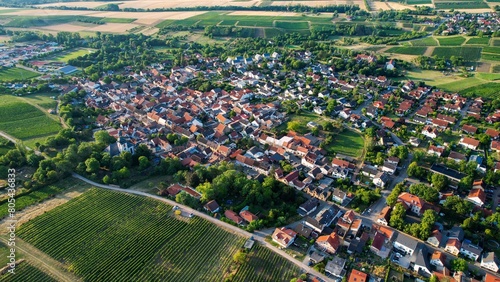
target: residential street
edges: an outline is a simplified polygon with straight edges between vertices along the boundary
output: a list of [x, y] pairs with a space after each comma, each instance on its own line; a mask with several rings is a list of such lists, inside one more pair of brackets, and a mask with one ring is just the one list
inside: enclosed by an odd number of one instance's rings
[[119, 188], [107, 185], [99, 184], [73, 172], [72, 176], [96, 187], [107, 189], [115, 191], [148, 197], [161, 201], [173, 206], [179, 206], [182, 210], [193, 214], [209, 221], [227, 230], [247, 238], [253, 237], [256, 241], [259, 241], [263, 245], [275, 252], [296, 265], [304, 271], [320, 278], [324, 281], [334, 281], [323, 275], [312, 268], [295, 259], [285, 252], [277, 248], [265, 241], [265, 237], [257, 233], [253, 234], [225, 222], [221, 221], [206, 214], [190, 208], [171, 200], [158, 196], [139, 191]]

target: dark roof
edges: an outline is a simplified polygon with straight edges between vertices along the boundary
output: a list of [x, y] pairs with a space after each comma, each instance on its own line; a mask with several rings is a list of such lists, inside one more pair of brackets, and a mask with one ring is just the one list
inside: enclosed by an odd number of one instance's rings
[[451, 169], [443, 165], [439, 164], [433, 164], [431, 167], [431, 171], [437, 173], [442, 174], [446, 176], [455, 180], [459, 181], [466, 176], [466, 175], [457, 171], [453, 169]]
[[311, 198], [304, 203], [299, 206], [298, 213], [302, 216], [304, 216], [316, 207], [319, 202], [319, 200], [315, 198]]
[[494, 252], [487, 252], [489, 253], [485, 253], [482, 260], [483, 263], [493, 262], [498, 265], [500, 265], [500, 262], [496, 256]]
[[214, 200], [211, 201], [206, 204], [205, 204], [204, 208], [209, 211], [212, 212], [216, 211], [219, 207], [218, 203]]
[[461, 248], [465, 250], [478, 256], [481, 254], [483, 249], [480, 247], [471, 243], [469, 240], [465, 240], [462, 244]]
[[[426, 246], [421, 244], [421, 248], [418, 251], [416, 255], [416, 259], [415, 264], [421, 266], [425, 266], [429, 272], [431, 271], [431, 267], [430, 266], [428, 253], [427, 248]], [[423, 274], [425, 276], [429, 276], [429, 274], [425, 272], [420, 273]]]
[[418, 241], [402, 233], [399, 233], [395, 242], [396, 242], [409, 248], [414, 250], [417, 248], [418, 242]]
[[464, 239], [464, 231], [461, 227], [457, 226], [453, 226], [447, 233], [447, 237], [450, 238], [455, 238], [461, 241]]

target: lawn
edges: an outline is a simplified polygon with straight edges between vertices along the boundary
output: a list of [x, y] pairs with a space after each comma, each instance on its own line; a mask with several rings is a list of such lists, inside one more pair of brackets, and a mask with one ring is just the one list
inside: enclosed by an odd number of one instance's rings
[[95, 51], [91, 49], [77, 49], [75, 50], [65, 51], [60, 53], [55, 56], [50, 58], [50, 60], [59, 61], [67, 63], [69, 60], [78, 58], [79, 57], [91, 53]]
[[443, 57], [448, 59], [452, 56], [460, 56], [466, 61], [478, 61], [481, 57], [481, 47], [435, 47], [435, 48], [432, 54], [434, 56]]
[[413, 46], [438, 46], [438, 44], [434, 37], [427, 37], [426, 38], [410, 41], [409, 41], [412, 45]]
[[25, 80], [33, 78], [39, 76], [39, 74], [25, 69], [15, 67], [9, 68], [4, 68], [0, 67], [0, 82], [8, 82]]
[[471, 37], [473, 38], [469, 38], [469, 40], [465, 43], [468, 45], [474, 45], [472, 44], [481, 45], [488, 45], [490, 40], [490, 38], [486, 37]]
[[462, 45], [465, 41], [466, 40], [464, 37], [460, 36], [451, 36], [449, 37], [441, 37], [437, 38], [438, 41], [440, 46], [458, 46]]
[[490, 81], [495, 81], [500, 80], [500, 74], [498, 73], [477, 73], [475, 76], [482, 79]]
[[354, 157], [361, 157], [364, 147], [364, 140], [362, 136], [356, 132], [350, 130], [344, 129], [343, 132], [334, 135], [334, 139], [332, 143], [324, 149], [331, 154], [338, 153]]
[[320, 118], [318, 115], [310, 112], [305, 112], [303, 111], [298, 114], [292, 114], [288, 116], [289, 118], [288, 122], [286, 122], [275, 128], [279, 131], [288, 129], [288, 125], [292, 123], [296, 123], [298, 125], [294, 128], [297, 133], [304, 134], [310, 132], [310, 130], [307, 126], [307, 122], [308, 123], [312, 121], [319, 123], [318, 121]]
[[408, 47], [405, 46], [401, 47], [393, 47], [385, 51], [387, 53], [405, 54], [408, 55], [423, 55], [427, 49], [427, 47]]
[[50, 118], [44, 113], [35, 107], [13, 96], [3, 95], [0, 98], [0, 130], [1, 130], [15, 137], [24, 141], [34, 138], [48, 137], [48, 136], [56, 134], [62, 128], [60, 124]]
[[[94, 188], [58, 207], [29, 221], [16, 230], [16, 235], [57, 260], [64, 262], [68, 269], [85, 281], [221, 281], [233, 263], [233, 256], [243, 245], [246, 239], [226, 231], [218, 226], [196, 216], [191, 219], [173, 214], [171, 206], [157, 200]], [[298, 275], [298, 268], [276, 254], [258, 246], [254, 246], [255, 250], [244, 264], [234, 274], [238, 281], [288, 281]]]

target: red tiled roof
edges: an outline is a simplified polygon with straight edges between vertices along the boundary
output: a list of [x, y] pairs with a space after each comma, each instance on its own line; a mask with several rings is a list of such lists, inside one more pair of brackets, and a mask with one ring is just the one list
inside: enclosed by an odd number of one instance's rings
[[365, 282], [368, 280], [368, 276], [367, 274], [355, 269], [353, 269], [350, 274], [348, 282]]

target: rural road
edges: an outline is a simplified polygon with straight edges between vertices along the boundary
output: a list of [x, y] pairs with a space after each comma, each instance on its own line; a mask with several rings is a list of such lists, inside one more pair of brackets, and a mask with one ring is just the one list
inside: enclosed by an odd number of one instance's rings
[[212, 217], [206, 214], [193, 209], [187, 206], [185, 206], [174, 201], [155, 195], [149, 194], [145, 192], [133, 190], [124, 189], [94, 182], [76, 173], [72, 173], [72, 176], [96, 187], [107, 189], [115, 191], [148, 197], [161, 201], [173, 206], [179, 206], [185, 211], [186, 211], [215, 224], [227, 230], [231, 231], [244, 237], [249, 238], [253, 236], [255, 240], [260, 242], [260, 243], [291, 262], [296, 265], [301, 269], [306, 272], [320, 278], [324, 281], [334, 281], [310, 267], [295, 259], [285, 252], [267, 242], [263, 236], [258, 234], [253, 234], [237, 227]]

